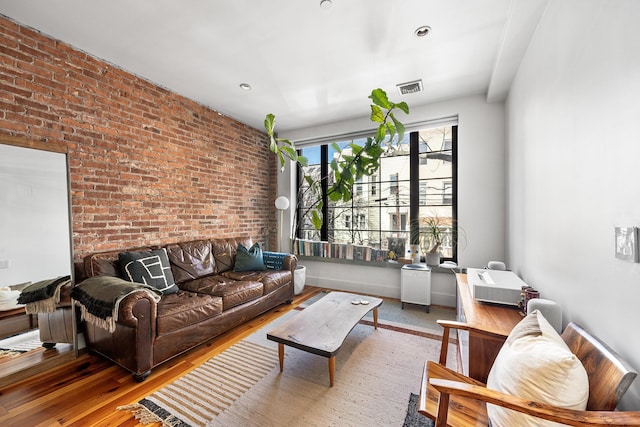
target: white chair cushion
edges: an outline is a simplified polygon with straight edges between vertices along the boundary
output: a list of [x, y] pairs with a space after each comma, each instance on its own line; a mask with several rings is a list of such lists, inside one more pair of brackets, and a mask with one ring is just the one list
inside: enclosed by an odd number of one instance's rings
[[[537, 309], [527, 315], [512, 331], [500, 351], [488, 376], [487, 387], [508, 394], [569, 409], [582, 410], [586, 408], [589, 392], [588, 378], [582, 363], [569, 349], [560, 336]], [[536, 418], [494, 405], [487, 405], [487, 411], [493, 427], [506, 427], [515, 426], [522, 427], [559, 426], [559, 424]]]

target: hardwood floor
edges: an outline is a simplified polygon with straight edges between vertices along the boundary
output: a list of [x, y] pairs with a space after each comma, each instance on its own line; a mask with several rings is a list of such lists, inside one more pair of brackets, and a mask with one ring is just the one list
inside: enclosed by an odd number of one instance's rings
[[[168, 383], [173, 381], [281, 315], [291, 310], [323, 289], [306, 285], [303, 293], [295, 297], [294, 302], [289, 305], [282, 305], [216, 338], [205, 345], [200, 346], [181, 356], [154, 369], [150, 377], [142, 383], [135, 382], [129, 372], [97, 356], [85, 353], [62, 364], [53, 369], [12, 384], [0, 387], [0, 426], [123, 426], [136, 427], [141, 426], [129, 411], [117, 411], [117, 407], [134, 403]], [[160, 426], [159, 422], [152, 426]]]

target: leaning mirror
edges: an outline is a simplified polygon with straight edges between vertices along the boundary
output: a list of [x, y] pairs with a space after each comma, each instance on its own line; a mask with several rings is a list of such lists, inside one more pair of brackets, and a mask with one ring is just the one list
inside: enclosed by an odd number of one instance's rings
[[19, 297], [33, 284], [57, 278], [67, 278], [67, 288], [73, 284], [73, 247], [71, 235], [69, 177], [66, 147], [52, 146], [18, 138], [0, 137], [0, 364], [2, 368], [0, 376], [0, 386], [51, 368], [63, 361], [74, 357], [75, 321], [66, 289], [55, 288], [56, 294], [52, 296], [56, 306], [29, 313], [34, 306], [19, 304]]

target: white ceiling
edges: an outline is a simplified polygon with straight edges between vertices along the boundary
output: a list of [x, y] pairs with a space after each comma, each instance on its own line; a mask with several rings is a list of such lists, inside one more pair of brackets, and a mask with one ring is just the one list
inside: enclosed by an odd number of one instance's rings
[[[406, 101], [411, 107], [469, 95], [484, 94], [490, 102], [504, 99], [514, 74], [548, 0], [332, 0], [332, 8], [323, 9], [317, 0], [0, 0], [0, 13], [247, 124], [260, 129], [267, 112], [276, 114], [278, 131], [291, 130], [367, 115], [369, 110], [367, 97], [376, 86], [385, 89], [393, 102]], [[424, 92], [400, 96], [395, 84], [422, 79]], [[433, 29], [427, 37], [417, 38], [413, 32], [425, 24]], [[252, 91], [240, 90], [240, 83], [250, 83]]]

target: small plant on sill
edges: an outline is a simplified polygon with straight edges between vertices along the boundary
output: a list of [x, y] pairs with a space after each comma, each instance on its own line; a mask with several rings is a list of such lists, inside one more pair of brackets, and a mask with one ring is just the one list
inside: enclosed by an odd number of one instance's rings
[[439, 217], [436, 213], [431, 216], [421, 220], [419, 238], [420, 248], [425, 255], [425, 260], [428, 265], [439, 265], [443, 244], [448, 243], [453, 246], [457, 246], [461, 243], [467, 242], [464, 232], [459, 226], [455, 228], [451, 218], [445, 218]]

